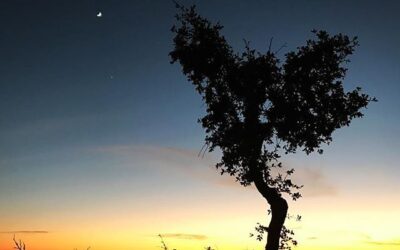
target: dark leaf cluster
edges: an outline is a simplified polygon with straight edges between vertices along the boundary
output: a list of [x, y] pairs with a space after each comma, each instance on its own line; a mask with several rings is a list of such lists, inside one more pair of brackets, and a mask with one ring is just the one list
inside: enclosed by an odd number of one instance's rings
[[[295, 234], [293, 230], [288, 228], [285, 226], [283, 226], [281, 231], [279, 249], [282, 250], [288, 250], [292, 249], [292, 246], [296, 246], [298, 245], [298, 241], [294, 238]], [[254, 233], [250, 233], [250, 237], [255, 237], [257, 241], [262, 241], [264, 237], [265, 234], [268, 233], [268, 227], [263, 225], [259, 223], [257, 223], [254, 229], [255, 231], [255, 235]], [[301, 219], [301, 215], [289, 215], [288, 213], [287, 218], [288, 220], [295, 219], [298, 223]], [[271, 210], [268, 210], [268, 214], [271, 214]]]
[[206, 131], [206, 143], [210, 152], [219, 147], [222, 152], [221, 161], [216, 165], [222, 174], [231, 174], [243, 185], [250, 185], [254, 180], [254, 173], [263, 173], [264, 181], [279, 191], [290, 194], [294, 200], [299, 198], [300, 194], [290, 190], [300, 188], [300, 186], [294, 185], [288, 177], [292, 174], [292, 169], [283, 176], [272, 177], [270, 171], [278, 161], [280, 149], [287, 153], [294, 153], [298, 148], [308, 153], [315, 151], [322, 153], [320, 147], [322, 143], [329, 143], [334, 130], [348, 125], [352, 119], [363, 115], [360, 109], [366, 107], [368, 103], [376, 100], [361, 92], [360, 87], [348, 92], [344, 91], [343, 80], [347, 70], [345, 66], [358, 43], [356, 38], [351, 38], [342, 34], [331, 36], [325, 31], [313, 31], [315, 38], [307, 41], [305, 45], [285, 55], [282, 63], [271, 49], [264, 53], [256, 52], [246, 41], [243, 53], [235, 53], [221, 32], [224, 27], [219, 24], [214, 24], [197, 14], [195, 7], [188, 8], [178, 5], [180, 12], [176, 16], [177, 24], [172, 27], [174, 47], [170, 53], [171, 63], [180, 62], [183, 72], [201, 95], [207, 107], [206, 115], [199, 120]]

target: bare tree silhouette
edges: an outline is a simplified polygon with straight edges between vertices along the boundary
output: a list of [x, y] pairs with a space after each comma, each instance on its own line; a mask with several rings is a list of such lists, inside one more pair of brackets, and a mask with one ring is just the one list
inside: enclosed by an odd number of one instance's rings
[[283, 169], [279, 158], [282, 153], [293, 153], [300, 149], [308, 154], [314, 151], [322, 152], [320, 144], [331, 142], [333, 130], [349, 125], [352, 119], [363, 116], [359, 109], [367, 106], [369, 102], [376, 100], [361, 92], [360, 87], [348, 92], [344, 92], [343, 81], [347, 69], [343, 66], [358, 44], [357, 39], [341, 34], [330, 36], [326, 31], [313, 31], [316, 39], [306, 41], [305, 45], [292, 52], [286, 53], [284, 63], [280, 62], [275, 52], [270, 49], [265, 53], [255, 52], [246, 41], [244, 53], [235, 53], [221, 33], [222, 25], [212, 23], [198, 14], [194, 6], [189, 8], [176, 4], [179, 12], [176, 16], [177, 24], [172, 27], [174, 48], [170, 53], [171, 63], [179, 62], [184, 73], [202, 97], [206, 105], [207, 114], [199, 120], [206, 131], [205, 141], [207, 146], [205, 150], [212, 151], [218, 147], [222, 152], [222, 158], [216, 166], [221, 173], [234, 176], [241, 185], [245, 186], [253, 184], [269, 204], [271, 211], [271, 221], [265, 229], [268, 233], [265, 250], [276, 250], [283, 247], [279, 240], [286, 231], [282, 229], [287, 215], [288, 204], [282, 195], [285, 193], [295, 200], [301, 197], [298, 191], [300, 187], [292, 182], [290, 177], [295, 170], [291, 169], [277, 175], [272, 174], [272, 169]]

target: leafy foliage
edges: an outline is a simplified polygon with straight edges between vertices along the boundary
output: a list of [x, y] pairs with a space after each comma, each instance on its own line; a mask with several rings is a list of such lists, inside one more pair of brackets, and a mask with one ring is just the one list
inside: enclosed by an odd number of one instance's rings
[[[295, 234], [293, 230], [289, 229], [285, 226], [283, 226], [281, 232], [280, 237], [281, 239], [279, 247], [280, 250], [288, 250], [292, 249], [292, 246], [297, 246], [298, 244], [297, 240], [293, 239]], [[266, 233], [268, 233], [268, 227], [263, 225], [259, 223], [258, 222], [255, 228], [256, 234], [250, 233], [250, 237], [254, 237], [255, 235], [256, 240], [261, 241], [263, 240], [265, 232]], [[287, 217], [288, 220], [294, 219], [298, 222], [302, 220], [300, 215], [293, 216], [288, 214]], [[270, 215], [272, 210], [268, 210], [268, 214]]]
[[[179, 62], [184, 73], [196, 88], [207, 105], [207, 113], [200, 121], [207, 133], [206, 142], [211, 152], [218, 146], [224, 155], [217, 167], [222, 174], [227, 173], [234, 176], [243, 185], [249, 185], [253, 180], [249, 174], [251, 162], [256, 157], [258, 168], [262, 169], [265, 180], [281, 192], [289, 193], [288, 189], [294, 187], [289, 179], [271, 179], [270, 170], [279, 159], [278, 149], [282, 146], [286, 152], [295, 152], [298, 147], [309, 153], [319, 148], [322, 143], [330, 143], [332, 132], [336, 129], [349, 124], [352, 118], [362, 116], [360, 108], [366, 107], [369, 102], [375, 100], [357, 89], [345, 93], [342, 82], [347, 69], [342, 65], [350, 60], [346, 58], [352, 54], [358, 43], [356, 38], [350, 38], [341, 34], [330, 36], [326, 31], [313, 31], [317, 40], [309, 40], [296, 51], [287, 53], [282, 64], [274, 52], [258, 53], [246, 43], [244, 53], [235, 53], [221, 33], [223, 26], [219, 24], [214, 24], [197, 14], [194, 7], [188, 8], [177, 5], [181, 12], [175, 16], [179, 24], [171, 29], [175, 34], [173, 51], [169, 54], [173, 62]], [[300, 197], [295, 193], [294, 199]]]
[[[170, 53], [171, 63], [179, 62], [183, 72], [202, 97], [206, 105], [206, 115], [199, 120], [206, 132], [206, 144], [209, 151], [219, 148], [222, 152], [222, 158], [216, 166], [220, 173], [234, 176], [243, 187], [253, 183], [261, 194], [266, 198], [272, 209], [272, 218], [269, 228], [273, 243], [267, 249], [277, 249], [280, 235], [281, 242], [292, 241], [292, 231], [286, 229], [283, 225], [287, 211], [287, 202], [281, 196], [286, 192], [294, 201], [301, 197], [298, 191], [302, 186], [294, 184], [290, 178], [294, 169], [284, 170], [279, 160], [281, 153], [293, 153], [300, 149], [308, 154], [315, 151], [322, 153], [320, 147], [322, 143], [330, 144], [333, 131], [344, 126], [348, 126], [352, 119], [364, 116], [360, 110], [376, 99], [362, 93], [360, 87], [348, 92], [344, 91], [343, 82], [347, 70], [345, 66], [358, 43], [356, 37], [352, 38], [342, 34], [330, 35], [325, 31], [312, 31], [315, 37], [293, 51], [287, 53], [281, 61], [271, 49], [264, 53], [258, 52], [251, 48], [249, 43], [245, 42], [244, 51], [240, 53], [235, 52], [221, 33], [223, 26], [218, 23], [214, 24], [197, 14], [195, 7], [186, 8], [178, 4], [179, 12], [176, 16], [177, 24], [170, 29], [174, 34], [174, 48]], [[259, 227], [263, 232], [267, 228]]]

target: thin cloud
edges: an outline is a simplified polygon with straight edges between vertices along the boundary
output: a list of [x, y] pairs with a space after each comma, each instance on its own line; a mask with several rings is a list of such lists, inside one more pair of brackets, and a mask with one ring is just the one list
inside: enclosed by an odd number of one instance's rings
[[162, 171], [169, 171], [173, 170], [198, 180], [209, 182], [216, 185], [228, 187], [240, 187], [239, 183], [236, 183], [233, 177], [226, 175], [218, 175], [215, 166], [218, 161], [213, 154], [207, 154], [199, 156], [200, 148], [197, 150], [193, 150], [170, 147], [147, 146], [131, 145], [111, 145], [113, 146], [98, 147], [93, 150], [96, 152], [110, 154], [119, 157], [127, 162], [133, 162], [129, 165], [135, 166], [137, 161], [147, 162], [147, 166], [155, 168]]
[[304, 197], [332, 196], [336, 195], [338, 192], [337, 188], [332, 184], [324, 173], [321, 169], [307, 168], [297, 168], [293, 176], [293, 181], [297, 184], [304, 185], [304, 187], [301, 191]]
[[193, 234], [175, 233], [169, 233], [165, 234], [161, 234], [162, 237], [165, 238], [185, 239], [186, 240], [203, 240], [207, 239], [207, 236], [199, 234]]
[[87, 115], [83, 116], [75, 116], [63, 118], [55, 118], [41, 119], [26, 123], [16, 127], [1, 131], [2, 135], [13, 137], [36, 136], [40, 136], [44, 134], [53, 133], [57, 133], [78, 128], [79, 128], [83, 125], [88, 126], [92, 124], [97, 123], [106, 119], [106, 118], [99, 115]]
[[[219, 161], [214, 154], [205, 154], [204, 157], [199, 155], [200, 150], [193, 150], [170, 147], [147, 146], [133, 145], [110, 145], [112, 146], [98, 147], [93, 150], [102, 154], [107, 153], [123, 158], [127, 161], [133, 163], [139, 160], [150, 163], [148, 165], [158, 169], [167, 171], [176, 170], [193, 178], [212, 183], [219, 186], [223, 186], [229, 188], [242, 188], [240, 184], [235, 181], [234, 177], [227, 175], [218, 175], [214, 165]], [[300, 190], [304, 197], [331, 196], [337, 194], [337, 189], [334, 185], [330, 183], [328, 178], [326, 177], [321, 169], [309, 168], [297, 168], [293, 176], [293, 181], [300, 185], [304, 184], [304, 188]], [[250, 186], [250, 189], [254, 188]]]
[[48, 231], [36, 230], [30, 231], [32, 230], [24, 230], [20, 231], [4, 231], [0, 232], [2, 234], [45, 234], [49, 233]]
[[[301, 194], [305, 197], [335, 196], [338, 192], [336, 186], [332, 183], [331, 183], [329, 179], [324, 173], [321, 169], [307, 168], [295, 168], [295, 172], [292, 179], [294, 183], [300, 185], [304, 185], [304, 187], [300, 190]], [[236, 188], [236, 187], [243, 188], [240, 184], [235, 181], [235, 179], [230, 176], [226, 175], [221, 176], [215, 175], [215, 167], [212, 171], [207, 171], [207, 177], [205, 173], [203, 173], [203, 176], [210, 180], [214, 180], [215, 184], [222, 186]], [[250, 190], [255, 188], [253, 186], [249, 186]]]
[[368, 241], [365, 243], [372, 245], [388, 246], [400, 246], [400, 241], [393, 241], [389, 242], [379, 241]]

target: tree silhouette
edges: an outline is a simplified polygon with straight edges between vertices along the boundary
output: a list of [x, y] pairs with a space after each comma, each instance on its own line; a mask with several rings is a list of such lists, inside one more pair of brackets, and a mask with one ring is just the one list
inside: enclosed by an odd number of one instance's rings
[[198, 14], [194, 6], [189, 8], [176, 4], [179, 12], [176, 16], [177, 24], [172, 27], [174, 48], [170, 53], [171, 63], [179, 62], [184, 73], [202, 97], [207, 107], [207, 114], [199, 120], [206, 131], [205, 141], [209, 151], [219, 148], [222, 153], [222, 158], [216, 166], [221, 173], [234, 176], [241, 185], [245, 186], [253, 184], [269, 204], [271, 212], [271, 220], [266, 230], [268, 234], [265, 250], [275, 250], [282, 248], [280, 242], [288, 209], [288, 205], [282, 194], [287, 193], [294, 201], [302, 195], [297, 191], [300, 187], [292, 182], [290, 178], [294, 171], [290, 169], [276, 175], [274, 169], [283, 169], [279, 160], [281, 153], [293, 153], [297, 150], [303, 150], [308, 154], [314, 151], [321, 153], [320, 144], [331, 142], [334, 129], [349, 125], [352, 119], [364, 116], [359, 110], [375, 99], [363, 94], [360, 88], [345, 93], [342, 81], [347, 70], [344, 65], [358, 44], [356, 39], [341, 34], [330, 36], [326, 31], [313, 31], [316, 37], [294, 51], [286, 54], [282, 64], [275, 53], [270, 49], [265, 53], [260, 53], [250, 48], [249, 43], [245, 42], [244, 53], [235, 53], [221, 33], [223, 26], [212, 23]]

